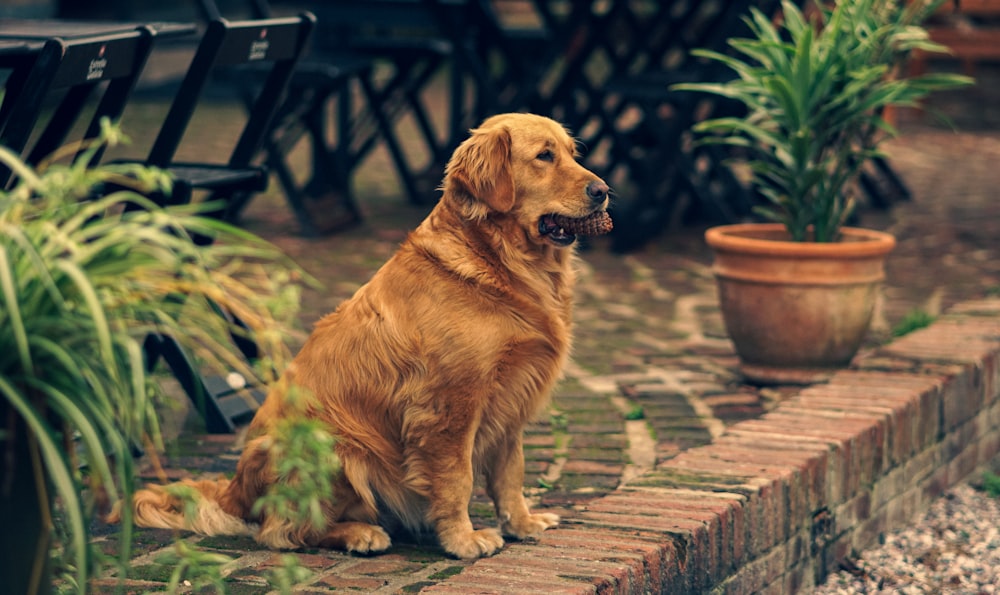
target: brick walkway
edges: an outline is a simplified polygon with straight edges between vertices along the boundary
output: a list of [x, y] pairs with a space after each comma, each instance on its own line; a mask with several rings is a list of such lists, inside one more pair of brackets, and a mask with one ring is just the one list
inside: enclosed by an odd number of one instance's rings
[[[538, 506], [561, 514], [564, 524], [542, 536], [538, 544], [512, 544], [494, 558], [474, 564], [445, 557], [429, 537], [397, 538], [390, 552], [369, 558], [326, 551], [295, 552], [301, 565], [313, 571], [301, 591], [320, 593], [335, 589], [385, 593], [414, 592], [429, 586], [439, 592], [617, 592], [668, 584], [649, 573], [695, 572], [700, 578], [686, 585], [695, 591], [722, 576], [721, 571], [749, 560], [748, 554], [732, 554], [735, 543], [715, 544], [730, 557], [695, 560], [669, 557], [698, 550], [690, 539], [731, 508], [734, 493], [699, 492], [687, 503], [674, 500], [668, 506], [649, 493], [645, 503], [618, 489], [624, 482], [646, 486], [683, 453], [726, 434], [725, 445], [744, 448], [728, 429], [795, 402], [798, 388], [757, 388], [742, 383], [717, 309], [709, 255], [696, 228], [675, 230], [637, 254], [611, 255], [599, 241], [583, 254], [574, 362], [554, 398], [550, 415], [528, 428], [525, 439], [527, 466], [526, 491]], [[915, 309], [937, 314], [959, 303], [1000, 295], [1000, 167], [1000, 133], [948, 133], [922, 124], [912, 126], [888, 147], [893, 163], [915, 193], [914, 201], [885, 212], [865, 212], [861, 224], [894, 232], [900, 244], [890, 260], [885, 292], [866, 349], [870, 356], [890, 339], [891, 329]], [[252, 205], [245, 224], [276, 243], [324, 283], [324, 289], [303, 295], [303, 327], [350, 295], [382, 263], [424, 213], [401, 203], [383, 157], [376, 154], [358, 177], [358, 197], [368, 219], [362, 227], [324, 239], [303, 240], [280, 198], [266, 196]], [[239, 450], [238, 436], [199, 435], [188, 420], [164, 459], [171, 477], [233, 471]], [[269, 593], [266, 577], [281, 555], [260, 549], [248, 538], [192, 538], [191, 542], [234, 558], [226, 568], [232, 593]], [[161, 589], [173, 569], [156, 564], [156, 556], [174, 540], [171, 532], [142, 530], [138, 534], [129, 593]], [[477, 525], [495, 525], [490, 504], [479, 488], [471, 508]], [[621, 514], [623, 501], [644, 519], [633, 526]], [[678, 515], [689, 520], [672, 522], [670, 511], [678, 507], [701, 512]], [[880, 360], [912, 371], [912, 365], [889, 358]], [[791, 459], [773, 461], [774, 466], [805, 464]], [[110, 550], [115, 534], [98, 538]], [[112, 590], [117, 581], [108, 580], [97, 587]]]

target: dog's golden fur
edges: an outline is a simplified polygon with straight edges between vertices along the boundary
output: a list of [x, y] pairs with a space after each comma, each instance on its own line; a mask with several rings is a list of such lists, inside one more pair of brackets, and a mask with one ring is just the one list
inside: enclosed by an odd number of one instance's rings
[[[207, 534], [252, 533], [260, 543], [277, 548], [315, 546], [370, 553], [388, 548], [391, 540], [379, 523], [388, 514], [412, 529], [433, 527], [444, 550], [463, 559], [492, 554], [504, 544], [500, 532], [520, 539], [556, 525], [556, 514], [530, 512], [523, 497], [522, 431], [526, 423], [543, 409], [570, 353], [574, 256], [571, 238], [554, 239], [540, 223], [548, 213], [580, 218], [607, 206], [607, 185], [575, 161], [575, 142], [562, 126], [547, 118], [525, 114], [506, 114], [487, 118], [456, 151], [446, 168], [441, 201], [369, 282], [331, 314], [321, 319], [281, 381], [303, 387], [315, 397], [307, 412], [335, 434], [342, 471], [336, 480], [334, 500], [325, 504], [325, 527], [296, 528], [275, 519], [252, 516], [253, 503], [276, 478], [268, 459], [269, 434], [286, 415], [302, 415], [286, 401], [284, 389], [273, 390], [254, 418], [233, 480], [186, 482], [201, 494], [196, 519], [185, 519], [178, 500], [159, 487], [142, 490], [133, 498], [138, 525], [187, 529]], [[467, 512], [476, 472], [482, 472], [502, 527], [474, 530]]]

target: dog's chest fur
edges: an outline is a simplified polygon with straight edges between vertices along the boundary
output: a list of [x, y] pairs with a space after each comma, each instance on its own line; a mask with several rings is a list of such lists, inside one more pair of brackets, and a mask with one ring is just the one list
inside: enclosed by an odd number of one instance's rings
[[[423, 321], [427, 335], [441, 334], [443, 351], [428, 353], [430, 361], [442, 364], [440, 372], [453, 379], [467, 375], [468, 389], [483, 399], [482, 422], [507, 429], [519, 428], [543, 407], [569, 356], [572, 330], [572, 288], [575, 277], [572, 250], [541, 250], [529, 259], [507, 259], [465, 238], [453, 246], [442, 245], [438, 234], [435, 243], [424, 242], [418, 232], [404, 250], [412, 249], [422, 257], [413, 272], [415, 278], [421, 278], [430, 293], [426, 308], [448, 311], [448, 315], [439, 318], [431, 311]], [[454, 324], [456, 312], [462, 324], [470, 324], [471, 328], [455, 329], [441, 328], [445, 324]]]

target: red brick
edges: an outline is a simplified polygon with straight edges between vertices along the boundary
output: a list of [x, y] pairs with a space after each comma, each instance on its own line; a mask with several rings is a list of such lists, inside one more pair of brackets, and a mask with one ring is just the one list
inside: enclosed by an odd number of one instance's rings
[[850, 500], [836, 508], [833, 515], [834, 519], [834, 534], [837, 535], [849, 531], [859, 523], [867, 519], [871, 516], [873, 507], [872, 496], [872, 492], [862, 492]]
[[882, 348], [879, 352], [895, 356], [936, 363], [973, 363], [994, 350], [997, 345], [983, 338], [980, 331], [973, 331], [969, 324], [943, 320], [927, 328], [914, 332], [894, 341], [889, 345]]
[[695, 589], [706, 588], [709, 569], [717, 543], [712, 538], [708, 527], [704, 522], [673, 516], [651, 516], [584, 511], [578, 520], [585, 523], [602, 525], [618, 528], [634, 528], [647, 531], [658, 531], [669, 537], [674, 545], [681, 571], [687, 577], [694, 577], [695, 582], [690, 586]]
[[530, 548], [530, 551], [506, 551], [505, 555], [481, 560], [460, 575], [463, 581], [474, 581], [479, 577], [503, 577], [507, 579], [524, 579], [540, 583], [548, 580], [559, 586], [571, 587], [582, 583], [593, 586], [598, 593], [609, 589], [629, 591], [630, 579], [629, 566], [619, 562], [608, 562], [567, 556], [555, 548]]
[[779, 518], [784, 519], [783, 534], [788, 534], [799, 529], [811, 518], [812, 514], [820, 505], [816, 499], [817, 486], [821, 486], [826, 479], [825, 468], [821, 471], [813, 460], [798, 453], [789, 455], [788, 451], [771, 451], [751, 449], [725, 442], [717, 442], [702, 451], [718, 460], [757, 465], [767, 476], [781, 478], [784, 491], [784, 511], [779, 513]]
[[[640, 592], [646, 589], [645, 585], [648, 578], [644, 557], [638, 553], [619, 551], [611, 551], [606, 546], [597, 548], [541, 547], [534, 547], [529, 554], [533, 563], [537, 559], [550, 560], [575, 560], [594, 563], [597, 570], [592, 581], [601, 593], [609, 587], [620, 593]], [[606, 576], [612, 577], [613, 581], [607, 581]]]
[[588, 595], [597, 593], [597, 589], [592, 585], [561, 583], [551, 580], [533, 580], [516, 577], [505, 577], [482, 575], [467, 577], [464, 573], [437, 585], [423, 587], [420, 592], [427, 593], [466, 595], [535, 595], [542, 593], [557, 595]]
[[591, 461], [578, 461], [569, 461], [563, 466], [562, 473], [568, 473], [590, 475], [601, 475], [620, 476], [624, 468], [624, 464], [610, 464]]
[[867, 482], [882, 468], [887, 438], [887, 425], [884, 417], [863, 412], [837, 411], [826, 409], [789, 406], [773, 413], [773, 420], [785, 420], [790, 426], [809, 425], [814, 435], [849, 441], [854, 449], [852, 462], [855, 466], [853, 471], [859, 474], [856, 481]]
[[806, 593], [812, 590], [815, 585], [812, 577], [813, 567], [810, 563], [809, 565], [799, 565], [787, 569], [783, 577], [783, 593]]
[[943, 412], [942, 427], [946, 431], [956, 428], [975, 416], [983, 408], [985, 397], [981, 384], [976, 381], [972, 366], [959, 368], [945, 383], [942, 390]]
[[748, 531], [747, 515], [748, 497], [740, 494], [664, 488], [646, 489], [638, 488], [622, 490], [606, 497], [599, 503], [592, 503], [589, 509], [598, 511], [598, 505], [610, 511], [610, 506], [616, 506], [626, 511], [645, 512], [652, 514], [668, 514], [672, 511], [698, 511], [719, 518], [723, 550], [721, 559], [723, 572], [728, 573], [731, 566], [740, 564], [747, 554], [745, 545]]
[[947, 463], [947, 474], [949, 486], [959, 483], [971, 475], [981, 463], [988, 462], [979, 460], [979, 450], [975, 444], [969, 444], [966, 449], [956, 455], [952, 460]]
[[367, 560], [362, 560], [355, 564], [345, 569], [345, 572], [352, 574], [371, 575], [396, 574], [403, 574], [411, 572], [420, 568], [420, 565], [406, 561], [402, 559], [390, 559], [390, 557], [396, 557], [392, 554], [386, 554], [384, 556]]
[[776, 583], [784, 573], [787, 566], [787, 552], [783, 546], [773, 548], [756, 559], [751, 561], [740, 568], [734, 576], [726, 583], [724, 593], [742, 594], [747, 593], [758, 593], [767, 586]]
[[808, 510], [816, 510], [827, 505], [826, 486], [828, 479], [828, 467], [831, 454], [826, 446], [811, 442], [804, 443], [796, 439], [771, 439], [759, 433], [735, 431], [724, 434], [713, 443], [713, 447], [726, 449], [719, 454], [724, 458], [728, 458], [793, 466], [804, 476]]
[[[832, 447], [837, 451], [832, 459], [835, 465], [830, 468], [832, 475], [829, 495], [833, 505], [850, 497], [861, 488], [863, 479], [871, 480], [871, 465], [870, 456], [874, 453], [874, 444], [879, 438], [878, 428], [859, 420], [848, 418], [835, 418], [805, 415], [800, 412], [784, 412], [780, 408], [759, 419], [743, 422], [747, 427], [779, 436], [786, 436], [822, 442]], [[869, 457], [866, 462], [863, 457], [863, 453]]]
[[734, 523], [733, 503], [709, 497], [707, 494], [699, 500], [677, 495], [671, 492], [639, 490], [639, 491], [620, 492], [593, 503], [588, 507], [588, 511], [648, 515], [692, 519], [704, 523], [708, 530], [710, 546], [712, 555], [708, 561], [709, 572], [712, 577], [720, 579], [731, 572], [734, 562], [733, 544], [739, 542], [741, 556], [746, 530], [743, 523]]
[[850, 456], [845, 455], [843, 441], [833, 440], [788, 430], [785, 426], [769, 421], [753, 420], [736, 425], [727, 432], [750, 444], [757, 444], [759, 448], [769, 448], [773, 445], [778, 445], [782, 448], [794, 448], [801, 449], [805, 452], [818, 453], [825, 458], [825, 475], [820, 494], [819, 501], [826, 505], [840, 501], [843, 496], [843, 478], [846, 474]]
[[373, 591], [387, 585], [388, 581], [378, 578], [345, 577], [333, 575], [324, 577], [316, 582], [333, 590], [352, 590]]
[[837, 372], [830, 379], [826, 386], [842, 385], [847, 386], [863, 386], [884, 388], [892, 390], [905, 389], [921, 392], [928, 389], [930, 385], [934, 384], [935, 380], [924, 375], [908, 373], [868, 371], [864, 370], [845, 369]]
[[867, 398], [873, 401], [894, 401], [898, 390], [912, 390], [916, 397], [914, 404], [917, 408], [915, 414], [913, 451], [918, 452], [938, 439], [941, 420], [941, 393], [945, 378], [941, 377], [922, 375], [886, 374], [858, 371], [850, 371], [836, 374], [830, 384], [809, 390], [821, 390], [827, 394], [850, 394], [859, 391]]
[[895, 403], [888, 403], [886, 398], [872, 399], [870, 391], [874, 389], [863, 391], [856, 391], [856, 394], [842, 394], [843, 391], [825, 391], [803, 395], [802, 402], [795, 405], [804, 408], [813, 408], [873, 415], [881, 417], [888, 431], [887, 437], [888, 443], [882, 463], [884, 469], [898, 464], [914, 453], [915, 437], [917, 433], [916, 425], [917, 397], [912, 394], [907, 394], [903, 397], [895, 399]]
[[759, 465], [750, 465], [702, 456], [702, 452], [715, 447], [710, 446], [684, 453], [663, 467], [664, 471], [673, 468], [677, 473], [714, 475], [720, 477], [731, 477], [743, 482], [738, 486], [733, 486], [731, 480], [725, 489], [743, 494], [748, 500], [744, 508], [744, 522], [746, 539], [742, 547], [746, 556], [752, 557], [785, 539], [787, 532], [787, 503], [790, 472], [786, 469], [763, 468]]
[[545, 533], [540, 540], [541, 545], [558, 548], [588, 548], [596, 554], [613, 559], [620, 553], [635, 554], [641, 557], [647, 584], [654, 591], [662, 587], [677, 584], [680, 570], [676, 551], [672, 541], [662, 539], [662, 535], [646, 535], [614, 531], [607, 529], [596, 530], [581, 528], [551, 530]]
[[1000, 453], [1000, 431], [991, 430], [981, 439], [977, 445], [979, 451], [978, 458], [979, 461], [993, 461]]
[[799, 471], [796, 467], [761, 463], [757, 460], [745, 461], [754, 457], [742, 457], [735, 454], [726, 458], [726, 446], [713, 445], [705, 449], [690, 453], [678, 463], [688, 469], [711, 469], [714, 473], [753, 474], [754, 479], [747, 482], [744, 490], [751, 498], [748, 508], [752, 525], [747, 522], [748, 530], [746, 545], [752, 552], [759, 552], [784, 539], [788, 535], [791, 524], [800, 522], [792, 518], [794, 513], [790, 509], [790, 503], [795, 493], [796, 507], [801, 505], [804, 488]]

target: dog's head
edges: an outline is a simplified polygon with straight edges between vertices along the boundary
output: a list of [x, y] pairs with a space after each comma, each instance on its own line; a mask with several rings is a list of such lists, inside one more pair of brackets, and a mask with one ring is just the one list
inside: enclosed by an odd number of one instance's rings
[[485, 219], [491, 217], [520, 227], [529, 241], [561, 247], [572, 245], [576, 238], [557, 223], [555, 217], [582, 218], [607, 208], [609, 188], [605, 182], [577, 162], [576, 143], [563, 126], [550, 119], [535, 114], [499, 114], [487, 119], [456, 150], [445, 171], [444, 191], [446, 199], [456, 201], [463, 214], [470, 219]]

